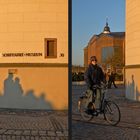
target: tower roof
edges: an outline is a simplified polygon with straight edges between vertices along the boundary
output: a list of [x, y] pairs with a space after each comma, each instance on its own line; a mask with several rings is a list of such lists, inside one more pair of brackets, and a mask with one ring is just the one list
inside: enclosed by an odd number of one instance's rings
[[104, 28], [103, 33], [110, 33], [110, 27], [108, 26], [108, 22], [106, 18], [106, 26]]

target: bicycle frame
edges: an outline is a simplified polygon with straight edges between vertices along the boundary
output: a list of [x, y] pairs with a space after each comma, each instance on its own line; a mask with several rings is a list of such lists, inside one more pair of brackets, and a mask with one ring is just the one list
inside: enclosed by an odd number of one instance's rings
[[[85, 103], [86, 102], [82, 102], [84, 98], [84, 96], [80, 101], [79, 99], [78, 104], [79, 110], [81, 114], [83, 119], [88, 121], [93, 120], [91, 119], [95, 116], [99, 116], [97, 115], [102, 114], [104, 115], [104, 119], [110, 124], [114, 126], [118, 124], [120, 121], [121, 116], [119, 107], [118, 106], [115, 102], [113, 102], [110, 100], [106, 99], [107, 88], [106, 85], [102, 87], [98, 86], [99, 85], [94, 85], [93, 90], [93, 91], [90, 97], [96, 97], [91, 99], [93, 100], [87, 103], [89, 104], [92, 103], [93, 105], [94, 106], [95, 106], [97, 97], [98, 97], [97, 94], [97, 89], [101, 90], [100, 91], [100, 100], [98, 108], [94, 107], [95, 108], [92, 112], [92, 108], [88, 107]], [[112, 109], [113, 111], [115, 106], [115, 112], [112, 112]], [[116, 112], [117, 114], [117, 120], [116, 117]], [[111, 119], [110, 117], [111, 114]], [[113, 120], [112, 118], [113, 115]], [[97, 96], [94, 96], [95, 95]]]
[[100, 102], [100, 106], [99, 109], [97, 109], [98, 114], [100, 114], [104, 113], [104, 109], [105, 105], [107, 102], [107, 100], [105, 98], [106, 90], [105, 92], [106, 88], [105, 89], [100, 87], [96, 88], [93, 89], [95, 90], [99, 89], [102, 95], [101, 97], [102, 97]]

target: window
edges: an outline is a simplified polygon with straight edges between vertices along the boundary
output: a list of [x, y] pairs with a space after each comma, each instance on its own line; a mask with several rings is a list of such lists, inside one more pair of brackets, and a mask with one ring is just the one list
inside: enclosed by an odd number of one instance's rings
[[45, 58], [57, 58], [57, 39], [55, 38], [45, 38]]
[[105, 62], [107, 59], [108, 58], [113, 56], [114, 54], [114, 47], [110, 46], [111, 47], [103, 47], [102, 50], [101, 55], [102, 55], [101, 59], [102, 57], [102, 62]]

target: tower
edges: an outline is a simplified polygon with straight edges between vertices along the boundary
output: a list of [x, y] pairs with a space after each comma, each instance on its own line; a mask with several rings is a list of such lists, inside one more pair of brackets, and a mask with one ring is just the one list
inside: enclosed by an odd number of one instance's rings
[[110, 33], [110, 27], [108, 25], [108, 19], [106, 19], [106, 26], [104, 28], [103, 33]]

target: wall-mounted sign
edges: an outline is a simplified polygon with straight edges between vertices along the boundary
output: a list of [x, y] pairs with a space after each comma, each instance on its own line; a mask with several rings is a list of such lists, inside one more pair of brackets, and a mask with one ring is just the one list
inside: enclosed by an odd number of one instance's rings
[[43, 54], [41, 53], [2, 53], [1, 56], [4, 57], [36, 57], [43, 56]]
[[18, 70], [16, 69], [9, 69], [8, 72], [10, 74], [17, 74]]

